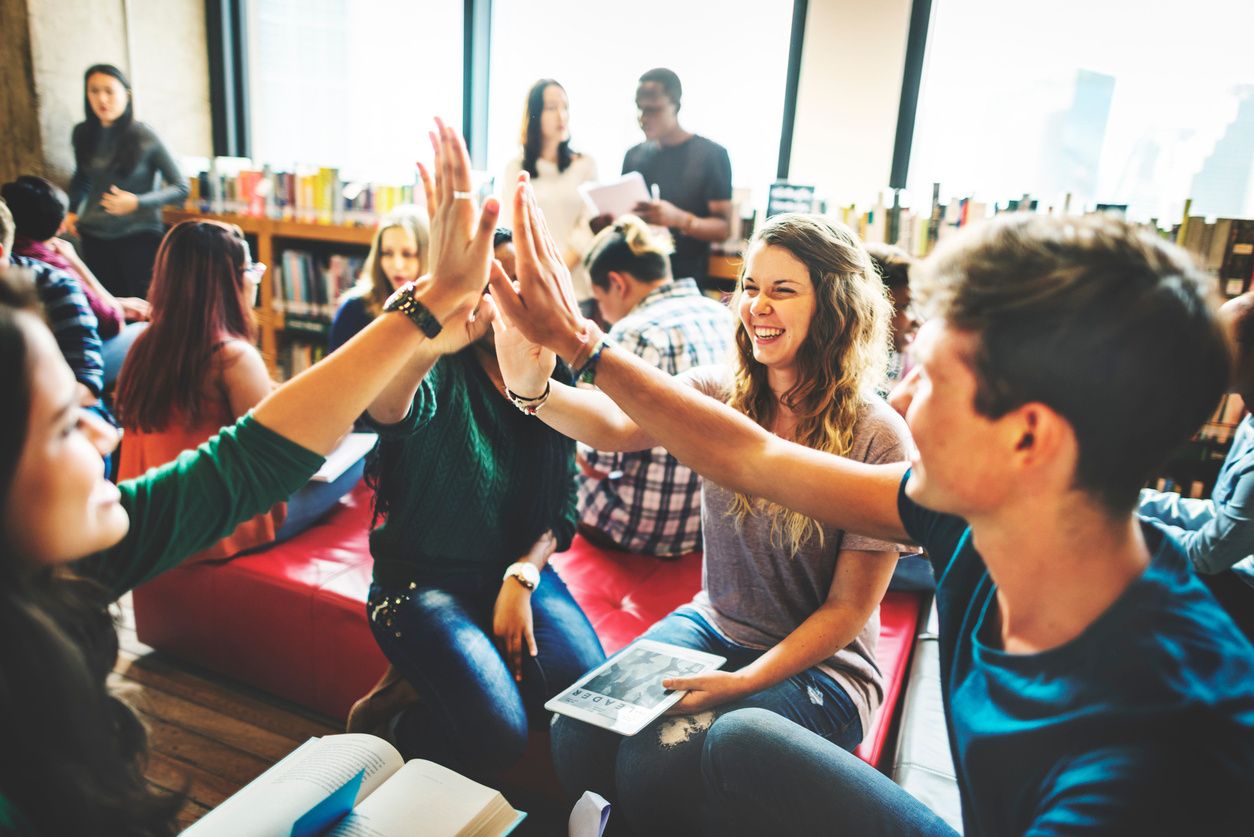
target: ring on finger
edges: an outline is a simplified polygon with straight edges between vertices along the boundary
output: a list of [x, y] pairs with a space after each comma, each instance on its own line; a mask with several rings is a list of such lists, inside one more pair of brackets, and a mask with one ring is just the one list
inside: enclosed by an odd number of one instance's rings
[[471, 192], [467, 191], [453, 191], [452, 196], [454, 200], [471, 200], [473, 196]]

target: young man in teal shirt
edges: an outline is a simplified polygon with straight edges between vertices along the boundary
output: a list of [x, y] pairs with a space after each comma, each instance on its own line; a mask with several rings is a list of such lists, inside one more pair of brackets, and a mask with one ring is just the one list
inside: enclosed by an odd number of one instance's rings
[[[913, 344], [916, 363], [898, 395], [918, 448], [911, 464], [869, 466], [799, 447], [681, 386], [609, 345], [562, 300], [561, 271], [524, 241], [519, 247], [519, 291], [495, 281], [493, 295], [514, 326], [580, 368], [593, 358], [596, 383], [654, 438], [708, 480], [797, 510], [844, 530], [892, 540], [913, 539], [927, 548], [937, 577], [943, 692], [967, 835], [1058, 832], [1157, 833], [1194, 829], [1227, 834], [1248, 825], [1241, 803], [1254, 775], [1254, 651], [1195, 577], [1178, 543], [1133, 513], [1140, 487], [1170, 450], [1200, 426], [1227, 384], [1228, 351], [1201, 277], [1182, 252], [1113, 219], [1002, 218], [954, 238], [922, 266], [920, 289], [932, 317]], [[713, 833], [953, 833], [941, 820], [879, 773], [829, 743], [769, 713], [747, 710], [723, 716], [710, 730], [705, 752], [706, 798]], [[736, 672], [666, 680], [667, 688], [735, 692]]]

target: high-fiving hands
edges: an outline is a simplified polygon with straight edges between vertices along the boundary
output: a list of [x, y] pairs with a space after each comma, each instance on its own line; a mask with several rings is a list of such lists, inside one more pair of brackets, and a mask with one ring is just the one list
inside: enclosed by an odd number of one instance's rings
[[483, 314], [479, 301], [487, 285], [492, 253], [493, 235], [499, 213], [499, 202], [490, 197], [477, 214], [472, 192], [471, 170], [468, 152], [462, 139], [456, 131], [437, 119], [435, 131], [429, 133], [435, 156], [433, 166], [434, 176], [421, 163], [419, 167], [426, 193], [430, 225], [430, 276], [421, 288], [423, 301], [448, 325], [470, 319], [477, 307]]
[[492, 294], [499, 312], [507, 318], [510, 328], [516, 328], [531, 343], [551, 349], [569, 362], [585, 351], [597, 333], [594, 325], [582, 317], [576, 303], [568, 269], [535, 202], [534, 194], [525, 172], [520, 175], [514, 195], [514, 243], [516, 254], [517, 284], [513, 283], [501, 272], [493, 271], [490, 279]]

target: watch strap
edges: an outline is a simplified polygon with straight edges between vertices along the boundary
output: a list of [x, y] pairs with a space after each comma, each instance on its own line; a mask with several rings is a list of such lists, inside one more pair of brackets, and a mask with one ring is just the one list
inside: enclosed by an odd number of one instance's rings
[[442, 326], [435, 316], [414, 294], [416, 287], [416, 282], [408, 282], [395, 291], [384, 304], [383, 308], [385, 312], [398, 312], [403, 314], [407, 317], [430, 339], [435, 339], [442, 331]]

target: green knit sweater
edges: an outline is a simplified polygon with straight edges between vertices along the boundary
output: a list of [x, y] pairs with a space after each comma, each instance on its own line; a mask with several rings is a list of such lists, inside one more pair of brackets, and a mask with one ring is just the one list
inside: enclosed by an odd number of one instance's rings
[[521, 413], [497, 390], [474, 356], [473, 348], [439, 360], [419, 386], [408, 416], [396, 425], [374, 425], [381, 438], [372, 470], [382, 471], [379, 493], [387, 518], [370, 535], [375, 580], [388, 587], [418, 579], [455, 571], [498, 571], [525, 555], [543, 531], [552, 530], [559, 550], [567, 548], [577, 526], [574, 445], [534, 417]]

